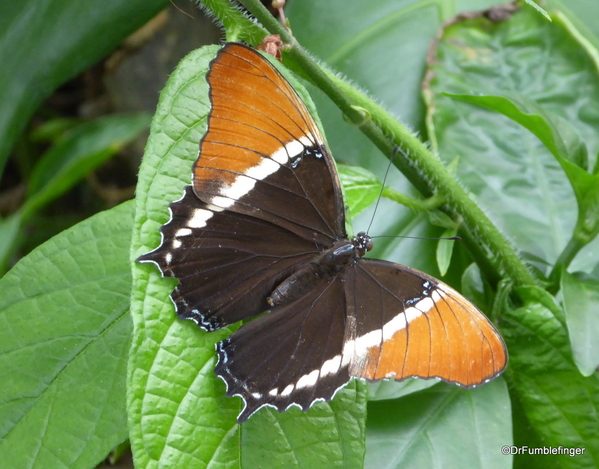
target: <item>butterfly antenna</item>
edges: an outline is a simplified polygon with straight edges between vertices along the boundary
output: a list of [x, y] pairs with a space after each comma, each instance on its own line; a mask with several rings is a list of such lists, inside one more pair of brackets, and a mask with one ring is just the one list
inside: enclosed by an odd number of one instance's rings
[[375, 217], [379, 204], [380, 200], [381, 200], [385, 185], [389, 172], [393, 162], [396, 155], [400, 151], [399, 146], [395, 145], [393, 151], [392, 156], [389, 160], [389, 164], [388, 165], [383, 179], [380, 193], [377, 199], [372, 217], [366, 233], [370, 233], [370, 229]]
[[383, 235], [379, 236], [372, 236], [371, 239], [384, 238], [397, 238], [408, 239], [429, 240], [459, 240], [463, 239], [459, 236], [447, 237], [424, 237], [410, 236], [388, 235]]

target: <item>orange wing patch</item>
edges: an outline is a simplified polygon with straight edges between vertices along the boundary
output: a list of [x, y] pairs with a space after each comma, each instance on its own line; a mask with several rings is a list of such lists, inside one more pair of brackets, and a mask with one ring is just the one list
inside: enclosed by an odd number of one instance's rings
[[473, 305], [457, 292], [444, 284], [437, 284], [430, 297], [425, 297], [415, 304], [408, 307], [385, 325], [374, 335], [374, 331], [355, 339], [356, 356], [349, 371], [354, 376], [370, 380], [391, 379], [401, 380], [409, 377], [438, 378], [467, 387], [479, 385], [499, 375], [505, 368], [507, 361], [507, 352], [503, 341], [490, 321]]
[[308, 147], [317, 147], [323, 144], [323, 138], [303, 102], [284, 77], [275, 69], [271, 63], [254, 50], [238, 44], [229, 44], [212, 63], [208, 77], [212, 107], [208, 123], [208, 130], [201, 143], [200, 155], [194, 166], [194, 191], [207, 203], [216, 203], [211, 196], [223, 196], [235, 200], [253, 188], [252, 181], [261, 180], [277, 171], [281, 165], [291, 164]]

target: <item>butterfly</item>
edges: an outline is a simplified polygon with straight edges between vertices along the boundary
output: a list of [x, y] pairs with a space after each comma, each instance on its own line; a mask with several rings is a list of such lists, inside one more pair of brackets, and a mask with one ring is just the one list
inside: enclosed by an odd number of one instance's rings
[[182, 199], [170, 204], [171, 220], [161, 227], [162, 244], [137, 260], [156, 263], [163, 275], [180, 280], [171, 295], [178, 317], [192, 320], [205, 331], [214, 331], [240, 321], [248, 321], [229, 337], [217, 344], [215, 373], [225, 382], [228, 396], [239, 396], [245, 404], [237, 420], [241, 423], [265, 405], [283, 411], [294, 405], [305, 411], [318, 401], [329, 401], [352, 377], [368, 380], [419, 378], [437, 378], [469, 388], [487, 382], [500, 374], [507, 364], [507, 351], [500, 334], [480, 310], [454, 289], [425, 273], [391, 262], [362, 257], [372, 248], [372, 240], [364, 231], [349, 239], [345, 227], [344, 201], [336, 168], [320, 130], [296, 91], [272, 63], [259, 53], [243, 44], [227, 43], [211, 61], [207, 77], [211, 105], [207, 131], [200, 143], [200, 154], [193, 167], [192, 184], [186, 187]]

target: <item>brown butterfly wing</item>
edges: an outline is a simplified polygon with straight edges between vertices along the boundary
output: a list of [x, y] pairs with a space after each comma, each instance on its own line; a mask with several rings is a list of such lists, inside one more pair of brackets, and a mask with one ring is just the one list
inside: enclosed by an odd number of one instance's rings
[[278, 283], [345, 234], [343, 202], [335, 167], [318, 128], [299, 96], [270, 62], [257, 52], [245, 46], [232, 43], [222, 48], [211, 63], [207, 77], [212, 105], [207, 132], [200, 145], [200, 153], [193, 169], [193, 185], [187, 188], [183, 198], [170, 206], [172, 217], [162, 228], [162, 244], [155, 250], [140, 257], [140, 262], [155, 262], [165, 275], [177, 278], [180, 283], [171, 295], [179, 317], [191, 319], [208, 331], [260, 314], [268, 307], [266, 300]]
[[316, 401], [330, 401], [338, 390], [350, 381], [348, 369], [349, 361], [341, 356], [345, 332], [345, 308], [343, 282], [340, 276], [316, 279], [306, 293], [289, 302], [273, 308], [270, 312], [244, 325], [228, 338], [216, 345], [219, 358], [215, 373], [227, 383], [227, 395], [241, 397], [245, 405], [237, 421], [242, 422], [263, 406], [267, 406], [283, 411], [293, 405], [307, 411]]
[[139, 260], [158, 264], [163, 273], [181, 281], [172, 295], [179, 317], [192, 319], [208, 331], [255, 316], [268, 308], [267, 299], [279, 283], [299, 271], [312, 272], [298, 289], [288, 282], [289, 294], [268, 313], [247, 323], [217, 347], [219, 360], [214, 372], [227, 383], [227, 394], [241, 396], [246, 404], [238, 420], [243, 421], [263, 405], [283, 411], [293, 404], [305, 410], [319, 400], [329, 400], [353, 376], [369, 380], [437, 377], [468, 387], [483, 383], [500, 374], [507, 362], [506, 346], [491, 323], [476, 307], [448, 286], [424, 273], [390, 262], [356, 258], [339, 264], [327, 263], [338, 244], [345, 249], [353, 243], [345, 240], [343, 199], [335, 167], [316, 124], [289, 82], [259, 53], [239, 44], [227, 44], [212, 62], [208, 76], [212, 109], [198, 159], [193, 168], [193, 185], [187, 188], [183, 198], [171, 205], [172, 220], [162, 227], [163, 244]]
[[198, 198], [207, 204], [262, 219], [295, 232], [322, 245], [330, 245], [334, 239], [345, 236], [344, 209], [340, 186], [335, 167], [319, 129], [301, 99], [288, 82], [273, 65], [255, 50], [239, 44], [227, 44], [218, 54], [211, 64], [207, 79], [210, 85], [210, 97], [212, 108], [208, 122], [208, 130], [201, 143], [199, 157], [193, 168], [193, 187]]
[[191, 187], [187, 185], [183, 199], [170, 204], [171, 220], [161, 227], [162, 243], [157, 249], [140, 257], [139, 262], [152, 262], [158, 265], [163, 275], [177, 278], [179, 282], [171, 295], [178, 316], [183, 319], [191, 319], [205, 330], [212, 331], [259, 314], [268, 308], [267, 299], [277, 285], [300, 265], [310, 261], [319, 251], [314, 242], [265, 220], [225, 210], [218, 210], [200, 201]]

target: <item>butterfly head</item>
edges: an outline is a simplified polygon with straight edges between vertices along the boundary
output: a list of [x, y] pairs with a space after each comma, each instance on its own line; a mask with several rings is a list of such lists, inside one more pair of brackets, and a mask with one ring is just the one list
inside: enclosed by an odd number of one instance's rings
[[365, 232], [359, 232], [352, 240], [353, 245], [359, 253], [360, 257], [364, 256], [366, 252], [370, 251], [373, 247], [373, 243], [370, 236]]

